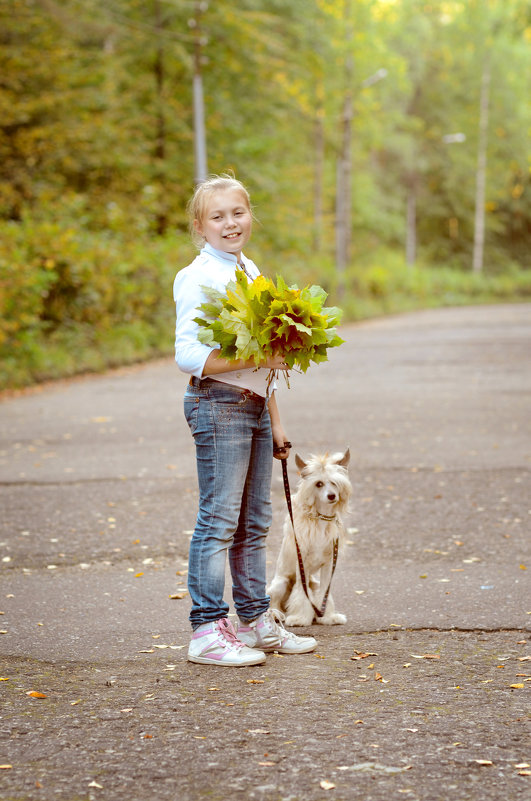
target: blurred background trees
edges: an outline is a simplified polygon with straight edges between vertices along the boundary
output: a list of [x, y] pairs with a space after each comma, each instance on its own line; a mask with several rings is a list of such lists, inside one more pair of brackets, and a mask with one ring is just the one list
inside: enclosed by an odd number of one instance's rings
[[16, 383], [126, 361], [171, 349], [173, 274], [194, 255], [186, 233], [185, 204], [194, 186], [194, 79], [200, 78], [203, 93], [207, 165], [210, 172], [232, 171], [249, 186], [259, 220], [249, 252], [268, 274], [282, 273], [291, 281], [320, 283], [333, 293], [343, 288], [342, 301], [351, 317], [427, 303], [528, 295], [529, 289], [529, 91], [531, 23], [528, 0], [215, 0], [3, 0], [0, 9], [0, 342], [5, 383]]

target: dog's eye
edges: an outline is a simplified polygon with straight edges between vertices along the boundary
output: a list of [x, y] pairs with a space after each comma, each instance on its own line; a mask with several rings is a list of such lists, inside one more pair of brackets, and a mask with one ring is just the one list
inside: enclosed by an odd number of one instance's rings
[[318, 488], [320, 488], [324, 486], [324, 483], [321, 481], [317, 481], [315, 486]]

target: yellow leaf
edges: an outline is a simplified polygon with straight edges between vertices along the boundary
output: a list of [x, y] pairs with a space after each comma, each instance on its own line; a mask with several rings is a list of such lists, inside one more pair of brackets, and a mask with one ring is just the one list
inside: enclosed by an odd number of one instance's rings
[[520, 763], [513, 766], [514, 768], [519, 769], [530, 768], [531, 766], [529, 763], [527, 763], [523, 762], [525, 763]]
[[77, 700], [70, 702], [70, 705], [76, 705], [80, 703], [81, 701], [81, 699], [77, 699]]
[[511, 684], [510, 687], [516, 689], [520, 689], [524, 688], [524, 683], [514, 683], [516, 684]]
[[519, 565], [520, 569], [525, 570], [527, 570], [527, 567], [525, 565], [521, 564]]
[[326, 780], [322, 780], [321, 782], [320, 780], [320, 787], [325, 790], [328, 790], [333, 789], [337, 786], [335, 784]]
[[12, 765], [8, 764], [1, 764], [0, 766], [0, 770], [7, 770], [12, 769]]
[[169, 599], [176, 600], [185, 598], [187, 594], [187, 590], [182, 592], [175, 593], [169, 595]]
[[140, 572], [136, 573], [134, 577], [136, 578], [137, 577], [141, 577], [145, 574], [143, 572]]
[[37, 691], [28, 691], [26, 694], [31, 697], [41, 699], [43, 699], [47, 697], [47, 695]]
[[494, 763], [490, 760], [485, 760], [477, 759], [475, 760], [476, 764], [483, 766], [492, 766], [493, 764]]
[[247, 679], [246, 683], [253, 684], [260, 684], [265, 683], [265, 680], [251, 679]]
[[276, 763], [268, 761], [263, 761], [265, 762], [259, 762], [258, 764], [261, 766], [275, 766]]
[[436, 654], [424, 654], [422, 655], [410, 654], [411, 657], [418, 659], [426, 659], [431, 660], [429, 659], [435, 660], [440, 659], [440, 655]]
[[8, 681], [9, 679], [9, 677], [0, 677], [0, 681]]
[[518, 775], [525, 776], [531, 776], [531, 770], [522, 770], [518, 772]]

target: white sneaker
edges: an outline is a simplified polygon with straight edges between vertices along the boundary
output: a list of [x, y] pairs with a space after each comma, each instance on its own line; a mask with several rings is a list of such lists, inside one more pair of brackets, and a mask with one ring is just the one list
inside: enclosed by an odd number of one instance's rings
[[317, 641], [312, 637], [298, 636], [284, 629], [281, 624], [284, 619], [284, 615], [278, 611], [269, 609], [254, 621], [248, 624], [239, 623], [237, 635], [238, 639], [246, 645], [252, 648], [259, 648], [266, 652], [276, 651], [285, 654], [299, 654], [311, 652], [317, 647]]
[[242, 666], [261, 664], [267, 659], [264, 652], [250, 648], [238, 639], [232, 623], [226, 618], [222, 618], [216, 621], [200, 625], [193, 633], [188, 652], [188, 660], [195, 663], [237, 667]]

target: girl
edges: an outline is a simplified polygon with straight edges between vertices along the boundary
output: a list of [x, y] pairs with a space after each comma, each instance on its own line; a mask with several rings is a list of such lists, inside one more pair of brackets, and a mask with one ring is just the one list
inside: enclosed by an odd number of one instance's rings
[[[240, 268], [251, 282], [259, 275], [259, 269], [241, 253], [251, 236], [252, 214], [248, 192], [240, 182], [228, 175], [211, 177], [198, 186], [188, 206], [192, 236], [202, 250], [195, 260], [177, 274], [174, 284], [177, 317], [176, 330], [176, 360], [181, 370], [192, 375], [184, 397], [184, 413], [195, 442], [199, 491], [199, 511], [190, 547], [188, 585], [192, 603], [190, 616], [193, 632], [187, 657], [192, 662], [225, 666], [240, 666], [263, 663], [266, 651], [305, 653], [315, 649], [315, 638], [297, 636], [282, 627], [279, 616], [269, 609], [269, 598], [266, 594], [266, 535], [271, 523], [270, 491], [273, 449], [277, 458], [286, 460], [290, 449], [281, 423], [274, 393], [267, 397], [267, 377], [270, 369], [286, 370], [282, 355], [274, 355], [256, 370], [254, 361], [230, 361], [220, 357], [220, 351], [200, 343], [197, 338], [198, 326], [192, 321], [198, 314], [197, 307], [207, 299], [200, 287], [210, 286], [222, 291]], [[227, 550], [232, 578], [232, 594], [239, 621], [237, 633], [227, 616], [229, 607], [223, 599]]]

